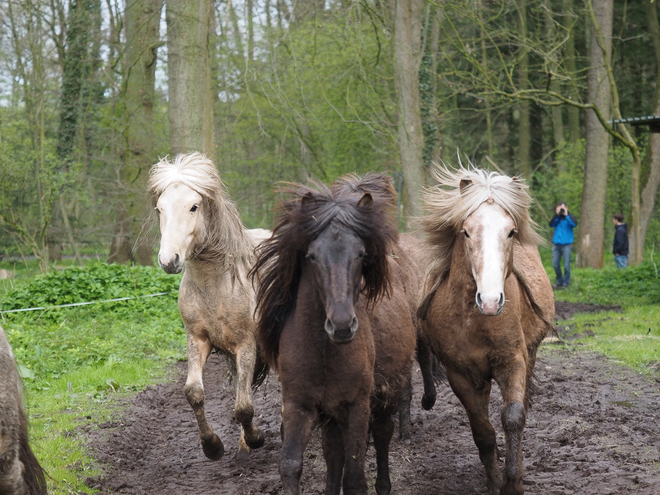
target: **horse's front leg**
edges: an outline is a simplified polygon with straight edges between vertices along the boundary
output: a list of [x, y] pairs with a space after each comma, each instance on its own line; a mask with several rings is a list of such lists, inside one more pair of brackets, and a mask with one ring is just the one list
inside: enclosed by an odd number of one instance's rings
[[500, 415], [506, 439], [505, 482], [500, 491], [500, 495], [520, 495], [524, 493], [522, 480], [523, 464], [523, 455], [522, 438], [526, 420], [527, 368], [523, 356], [519, 354], [508, 365], [506, 370], [501, 373], [501, 379], [496, 375], [496, 379], [502, 391], [504, 405]]
[[480, 388], [476, 387], [462, 375], [447, 368], [447, 377], [452, 389], [463, 405], [467, 413], [475, 443], [478, 448], [480, 459], [486, 470], [488, 490], [490, 495], [497, 495], [502, 483], [501, 473], [498, 464], [498, 453], [495, 430], [489, 420], [488, 412], [491, 386], [490, 382], [484, 382]]
[[205, 397], [203, 383], [203, 370], [212, 349], [210, 342], [206, 339], [195, 336], [189, 333], [187, 338], [188, 370], [187, 380], [184, 389], [185, 395], [195, 414], [197, 420], [202, 447], [206, 457], [212, 460], [218, 460], [224, 455], [224, 447], [222, 442], [219, 438], [213, 431], [206, 418], [204, 405]]
[[375, 488], [378, 495], [389, 495], [391, 491], [391, 485], [389, 471], [389, 447], [393, 432], [392, 410], [385, 410], [375, 411], [371, 421], [371, 425], [377, 461], [377, 475]]
[[283, 495], [297, 495], [301, 492], [299, 486], [303, 465], [303, 454], [309, 441], [316, 418], [316, 412], [312, 409], [305, 408], [298, 405], [288, 404], [284, 402], [282, 410], [282, 425], [283, 439], [280, 460], [280, 474], [283, 485]]
[[367, 493], [367, 486], [364, 471], [370, 412], [369, 396], [366, 400], [360, 401], [347, 407], [347, 420], [342, 426], [342, 438], [344, 446], [344, 456], [345, 462], [344, 466], [343, 489], [344, 495], [361, 495]]
[[252, 383], [254, 371], [257, 359], [256, 352], [257, 354], [256, 344], [252, 341], [243, 345], [237, 350], [236, 357], [237, 378], [236, 383], [236, 392], [235, 415], [236, 420], [240, 423], [242, 428], [241, 435], [239, 442], [239, 447], [238, 458], [246, 458], [251, 449], [255, 449], [263, 446], [265, 439], [264, 435], [253, 423], [254, 409], [252, 399]]
[[341, 431], [336, 421], [330, 418], [323, 426], [323, 452], [326, 462], [327, 471], [326, 484], [326, 495], [339, 495], [341, 491], [341, 485], [344, 463], [344, 452]]

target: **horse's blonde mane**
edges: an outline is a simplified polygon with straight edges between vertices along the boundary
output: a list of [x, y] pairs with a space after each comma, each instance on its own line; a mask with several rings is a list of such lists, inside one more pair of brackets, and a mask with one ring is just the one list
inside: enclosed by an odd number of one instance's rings
[[214, 164], [209, 158], [197, 151], [187, 154], [179, 154], [171, 161], [166, 157], [162, 159], [151, 168], [148, 187], [154, 206], [162, 193], [173, 184], [181, 183], [189, 187], [208, 200], [209, 207], [203, 210], [205, 217], [205, 234], [203, 239], [199, 239], [191, 256], [201, 261], [227, 264], [235, 276], [241, 276], [239, 272], [244, 273], [250, 268], [253, 256], [253, 247], [248, 239], [238, 210], [234, 202], [229, 198], [224, 185]]
[[464, 221], [483, 203], [490, 200], [502, 207], [512, 217], [516, 227], [515, 239], [522, 244], [537, 244], [544, 241], [536, 231], [536, 225], [529, 214], [532, 199], [527, 190], [528, 186], [516, 177], [512, 178], [495, 172], [478, 169], [461, 167], [452, 171], [445, 165], [435, 164], [432, 173], [438, 184], [426, 189], [424, 196], [424, 209], [427, 213], [418, 221], [426, 235], [429, 270], [427, 274], [425, 293], [433, 292], [446, 276], [449, 270], [455, 240], [461, 229]]

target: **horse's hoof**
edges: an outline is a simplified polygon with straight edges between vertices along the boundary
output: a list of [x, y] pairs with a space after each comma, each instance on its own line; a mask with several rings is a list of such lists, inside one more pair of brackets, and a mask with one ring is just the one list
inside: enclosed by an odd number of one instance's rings
[[265, 442], [265, 437], [263, 433], [255, 427], [253, 435], [245, 435], [245, 442], [247, 446], [251, 449], [257, 449], [263, 446]]
[[515, 482], [510, 480], [506, 480], [508, 481], [500, 488], [499, 495], [523, 495], [524, 493], [523, 485], [522, 481]]
[[424, 410], [431, 410], [434, 405], [436, 401], [436, 396], [435, 394], [431, 395], [424, 394], [422, 398], [422, 406]]
[[235, 459], [238, 461], [245, 461], [249, 459], [250, 455], [250, 450], [248, 449], [242, 449], [240, 447], [236, 454]]
[[410, 441], [412, 438], [412, 433], [410, 430], [400, 431], [400, 440], [405, 441]]
[[388, 480], [384, 482], [382, 482], [376, 481], [375, 487], [377, 495], [390, 495], [391, 491], [391, 484], [389, 480]]
[[202, 440], [202, 445], [203, 451], [206, 457], [211, 460], [215, 461], [219, 460], [223, 457], [224, 453], [224, 447], [222, 442], [216, 434], [214, 434], [210, 440]]

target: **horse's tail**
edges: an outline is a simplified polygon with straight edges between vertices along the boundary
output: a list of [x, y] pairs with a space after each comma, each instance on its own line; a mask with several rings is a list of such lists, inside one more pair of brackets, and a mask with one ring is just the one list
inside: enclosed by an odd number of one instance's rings
[[260, 345], [257, 349], [257, 354], [255, 366], [253, 375], [252, 386], [253, 390], [256, 390], [265, 380], [269, 373], [269, 366], [262, 356]]
[[28, 442], [27, 419], [25, 413], [21, 409], [20, 414], [20, 434], [19, 459], [23, 466], [23, 479], [27, 488], [28, 495], [47, 495], [47, 485], [45, 472], [30, 447]]

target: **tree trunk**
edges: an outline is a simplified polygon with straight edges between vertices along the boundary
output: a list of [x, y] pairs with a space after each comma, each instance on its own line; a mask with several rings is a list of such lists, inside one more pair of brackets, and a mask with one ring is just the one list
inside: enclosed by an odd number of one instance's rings
[[61, 227], [73, 249], [77, 264], [81, 262], [72, 228], [65, 205], [65, 197], [71, 193], [70, 187], [74, 181], [69, 175], [72, 163], [78, 129], [81, 119], [83, 86], [91, 83], [90, 77], [94, 61], [90, 61], [90, 36], [95, 32], [94, 23], [100, 9], [100, 4], [98, 0], [80, 0], [70, 2], [69, 23], [66, 36], [66, 51], [63, 63], [62, 86], [60, 96], [60, 114], [57, 147], [57, 155], [60, 162], [60, 172], [64, 179], [58, 195], [59, 208]]
[[395, 26], [394, 57], [395, 78], [398, 96], [398, 139], [404, 183], [404, 211], [406, 215], [415, 217], [421, 215], [420, 201], [424, 184], [423, 151], [424, 143], [420, 110], [419, 87], [419, 70], [421, 58], [421, 26], [422, 0], [396, 0], [394, 22]]
[[[552, 135], [552, 148], [557, 149], [561, 146], [564, 140], [564, 129], [563, 122], [562, 107], [558, 105], [551, 107]], [[545, 31], [547, 42], [551, 45], [556, 35], [556, 30], [553, 17], [552, 6], [551, 0], [545, 0]], [[550, 90], [556, 93], [560, 93], [560, 85], [559, 81], [556, 77], [552, 77]], [[550, 68], [553, 72], [557, 69], [554, 63]]]
[[[568, 74], [573, 78], [577, 78], [575, 47], [575, 34], [574, 26], [575, 20], [574, 16], [575, 14], [573, 0], [563, 0], [563, 9], [562, 24], [569, 34], [565, 47], [564, 59]], [[573, 106], [568, 106], [568, 120], [569, 138], [571, 142], [575, 143], [580, 137], [580, 109]], [[575, 82], [569, 82], [570, 88], [569, 92], [574, 99], [578, 102], [579, 96], [576, 87]]]
[[144, 222], [150, 214], [150, 203], [145, 193], [147, 186], [149, 168], [157, 159], [154, 149], [153, 118], [155, 75], [159, 37], [159, 23], [163, 0], [132, 0], [126, 7], [124, 18], [127, 41], [124, 52], [124, 90], [127, 143], [124, 165], [121, 172], [121, 183], [124, 193], [117, 207], [116, 224], [108, 261], [122, 263], [133, 261], [143, 265], [153, 265], [152, 254], [153, 246], [145, 237], [133, 248], [140, 235]]
[[[493, 161], [497, 161], [496, 150], [494, 145], [493, 132], [492, 112], [491, 103], [487, 96], [484, 101], [485, 105], [487, 142], [488, 148], [488, 155]], [[483, 17], [483, 5], [481, 0], [478, 0], [477, 7], [477, 12], [479, 17], [481, 45], [481, 61], [483, 66], [483, 70], [488, 70], [488, 58], [486, 44], [486, 33], [484, 27], [485, 25]]]
[[172, 154], [186, 153], [196, 151], [203, 152], [213, 158], [214, 149], [213, 138], [212, 100], [210, 87], [209, 42], [209, 29], [211, 4], [209, 0], [169, 0], [166, 5], [166, 16], [168, 31], [168, 80], [170, 140]]
[[[518, 129], [518, 165], [520, 173], [528, 180], [531, 178], [531, 136], [530, 113], [530, 102], [527, 100], [522, 100], [518, 105], [519, 116]], [[529, 53], [526, 45], [527, 31], [527, 10], [526, 8], [527, 0], [518, 0], [519, 16], [519, 31], [523, 44], [521, 47], [521, 56], [518, 68], [518, 86], [521, 90], [525, 90], [529, 88]]]
[[641, 159], [639, 155], [638, 148], [633, 153], [633, 159], [631, 175], [631, 206], [632, 228], [629, 234], [629, 260], [630, 264], [636, 264], [643, 261], [643, 244], [640, 240], [641, 236], [641, 221], [640, 187], [641, 165]]
[[[581, 267], [601, 268], [603, 264], [604, 234], [604, 222], [609, 144], [609, 136], [593, 111], [588, 111], [586, 118], [586, 158], [578, 243], [576, 264]], [[612, 21], [613, 15], [613, 0], [594, 0], [593, 5], [596, 23], [591, 30], [590, 53], [590, 64], [588, 72], [588, 100], [599, 108], [605, 119], [609, 119], [611, 99], [611, 91], [606, 68], [609, 64], [611, 53]], [[607, 60], [597, 39], [599, 34], [603, 39]]]
[[[650, 163], [650, 173], [641, 195], [640, 230], [640, 246], [644, 248], [649, 222], [655, 206], [655, 201], [658, 190], [660, 186], [660, 133], [651, 133], [649, 151], [647, 156]], [[645, 0], [648, 21], [655, 54], [656, 72], [656, 86], [654, 96], [654, 107], [655, 111], [654, 115], [660, 115], [660, 24], [658, 18], [657, 1]]]

